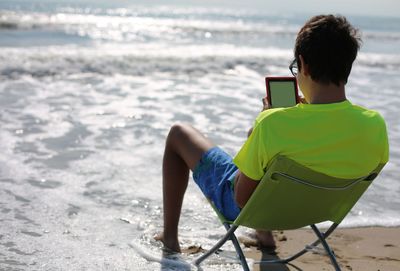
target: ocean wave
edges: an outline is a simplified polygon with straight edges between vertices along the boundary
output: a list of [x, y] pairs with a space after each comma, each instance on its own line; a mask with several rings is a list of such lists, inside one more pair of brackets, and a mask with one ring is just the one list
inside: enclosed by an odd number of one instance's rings
[[[112, 39], [111, 33], [116, 33], [120, 35], [129, 34], [140, 36], [144, 34], [154, 37], [164, 37], [170, 34], [176, 35], [182, 32], [186, 34], [198, 31], [218, 32], [235, 34], [242, 33], [250, 33], [261, 36], [266, 34], [296, 36], [300, 25], [283, 20], [274, 22], [265, 15], [258, 16], [253, 13], [225, 11], [225, 13], [218, 9], [213, 10], [191, 9], [174, 9], [161, 7], [149, 9], [112, 9], [103, 11], [94, 9], [78, 9], [66, 8], [60, 9], [61, 12], [53, 13], [0, 11], [0, 30], [37, 29], [58, 29], [70, 33], [93, 38]], [[400, 41], [400, 32], [368, 31], [363, 32], [364, 39], [384, 41]], [[221, 11], [219, 18], [215, 16]]]
[[3, 29], [11, 30], [16, 29], [20, 28], [19, 27], [19, 24], [15, 22], [7, 21], [0, 21], [0, 30]]
[[121, 16], [110, 14], [56, 13], [40, 13], [36, 12], [26, 13], [22, 13], [11, 11], [4, 11], [0, 13], [0, 22], [5, 25], [12, 24], [16, 26], [25, 27], [55, 25], [93, 25], [101, 28], [105, 24], [110, 27], [118, 27], [124, 24], [137, 27], [153, 25], [172, 27], [202, 29], [224, 31], [248, 31], [297, 33], [298, 27], [293, 25], [277, 24], [262, 22], [252, 22], [243, 18], [227, 18], [224, 20], [214, 20], [203, 18], [197, 18], [177, 17], [173, 18], [169, 17], [135, 16]]
[[0, 15], [0, 29], [16, 30], [21, 29], [58, 29], [67, 33], [83, 36], [87, 36], [94, 39], [113, 39], [113, 36], [124, 36], [124, 40], [128, 40], [143, 37], [158, 38], [179, 37], [179, 34], [188, 35], [201, 31], [237, 34], [240, 33], [251, 33], [254, 35], [263, 35], [268, 34], [275, 35], [285, 35], [294, 36], [297, 32], [297, 26], [246, 21], [239, 18], [231, 18], [224, 20], [214, 20], [208, 19], [179, 17], [175, 18], [165, 17], [120, 16], [109, 14], [104, 15], [100, 14], [58, 13], [53, 14], [41, 13], [34, 13], [2, 12]]
[[[14, 77], [28, 74], [37, 77], [79, 73], [90, 73], [111, 74], [115, 73], [140, 75], [149, 73], [166, 72], [173, 74], [182, 73], [190, 74], [195, 73], [203, 74], [229, 70], [239, 65], [245, 66], [262, 74], [272, 69], [285, 68], [293, 56], [293, 50], [272, 47], [268, 48], [257, 48], [236, 46], [228, 44], [222, 45], [203, 45], [171, 46], [167, 44], [140, 44], [134, 45], [104, 44], [98, 46], [90, 47], [68, 46], [48, 46], [44, 51], [42, 47], [24, 48], [3, 48], [0, 52], [0, 75], [7, 77]], [[391, 54], [360, 53], [356, 64], [364, 68], [375, 68], [396, 70], [400, 69], [400, 56]]]
[[363, 33], [363, 38], [368, 40], [385, 41], [400, 41], [400, 33], [396, 32], [372, 32], [368, 31]]
[[155, 17], [164, 16], [199, 16], [204, 17], [204, 16], [247, 17], [266, 17], [272, 15], [252, 9], [231, 9], [226, 7], [222, 8], [214, 7], [190, 7], [168, 6], [163, 5], [159, 6], [150, 6], [152, 7], [135, 5], [130, 7], [120, 8], [110, 8], [102, 9], [104, 8], [76, 7], [59, 7], [55, 10], [58, 12], [69, 13], [96, 14], [103, 14], [123, 16], [157, 16]]
[[249, 67], [254, 70], [262, 72], [266, 70], [267, 65], [273, 67], [282, 65], [287, 66], [292, 56], [292, 51], [275, 48], [260, 49], [236, 47], [231, 45], [219, 46], [179, 46], [175, 47], [147, 45], [133, 47], [131, 46], [110, 45], [93, 48], [83, 48], [76, 46], [64, 47], [39, 48], [20, 49], [10, 48], [3, 49], [0, 53], [0, 75], [7, 77], [17, 77], [23, 75], [29, 75], [37, 77], [79, 73], [90, 73], [111, 74], [115, 73], [141, 75], [149, 73], [166, 72], [173, 74], [179, 73], [196, 74], [219, 72], [231, 69], [238, 65]]
[[[280, 66], [288, 63], [293, 56], [293, 50], [273, 47], [265, 48], [257, 48], [232, 45], [228, 44], [220, 45], [189, 45], [171, 46], [167, 43], [143, 44], [134, 45], [106, 44], [90, 47], [68, 46], [48, 46], [44, 51], [42, 47], [24, 48], [3, 48], [0, 52], [0, 72], [3, 76], [30, 73], [38, 75], [42, 73], [50, 75], [60, 73], [88, 72], [105, 73], [128, 73], [158, 72], [162, 71], [177, 72], [190, 72], [191, 69], [210, 73], [226, 69], [237, 64], [248, 66], [260, 71], [269, 65]], [[364, 67], [399, 69], [400, 65], [400, 56], [392, 54], [360, 53], [356, 63]]]
[[361, 65], [367, 67], [377, 67], [385, 69], [387, 68], [394, 69], [399, 69], [400, 67], [400, 55], [396, 54], [385, 54], [371, 53], [367, 53], [361, 52], [357, 58], [357, 62]]

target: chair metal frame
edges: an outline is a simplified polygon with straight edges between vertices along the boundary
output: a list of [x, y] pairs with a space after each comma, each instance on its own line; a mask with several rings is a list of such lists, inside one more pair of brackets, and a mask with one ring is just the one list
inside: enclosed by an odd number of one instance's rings
[[[341, 270], [337, 261], [335, 255], [333, 251], [328, 244], [326, 239], [337, 227], [339, 225], [334, 222], [326, 232], [321, 232], [315, 224], [310, 225], [316, 235], [317, 235], [318, 239], [312, 243], [305, 246], [305, 248], [293, 255], [289, 257], [283, 259], [271, 260], [263, 260], [258, 262], [258, 264], [266, 264], [281, 263], [286, 264], [296, 259], [301, 256], [310, 251], [310, 247], [315, 247], [321, 243], [329, 257], [336, 271], [340, 271]], [[226, 242], [226, 241], [231, 240], [235, 248], [238, 258], [240, 261], [244, 271], [250, 271], [247, 261], [242, 250], [235, 234], [234, 234], [239, 226], [230, 224], [226, 222], [223, 224], [227, 231], [224, 237], [219, 240], [214, 246], [202, 255], [196, 259], [195, 259], [194, 263], [197, 267], [205, 260], [210, 256], [218, 251]]]
[[[337, 223], [332, 221], [333, 222], [329, 228], [325, 232], [321, 232], [319, 228], [314, 224], [309, 225], [317, 237], [317, 240], [310, 244], [305, 246], [305, 248], [293, 255], [284, 259], [268, 260], [264, 260], [257, 262], [260, 264], [281, 263], [286, 264], [294, 260], [308, 252], [320, 244], [322, 244], [323, 247], [332, 264], [336, 271], [340, 271], [341, 269], [336, 259], [334, 252], [328, 244], [326, 240], [338, 226], [341, 221]], [[235, 248], [238, 257], [242, 265], [244, 271], [249, 271], [250, 269], [236, 236], [235, 232], [240, 225], [234, 221], [229, 221], [224, 218], [223, 215], [214, 208], [223, 224], [227, 232], [214, 246], [202, 255], [194, 260], [194, 264], [198, 266], [211, 255], [215, 253], [229, 240], [231, 240]], [[317, 189], [336, 191], [341, 190], [346, 190], [363, 181], [371, 183], [376, 177], [383, 166], [379, 166], [377, 169], [367, 176], [353, 180], [342, 186], [324, 186], [311, 183], [302, 179], [297, 178], [282, 172], [273, 172], [271, 176], [276, 174], [298, 184], [303, 185]], [[319, 221], [320, 223], [325, 221]], [[271, 230], [277, 230], [276, 228]]]

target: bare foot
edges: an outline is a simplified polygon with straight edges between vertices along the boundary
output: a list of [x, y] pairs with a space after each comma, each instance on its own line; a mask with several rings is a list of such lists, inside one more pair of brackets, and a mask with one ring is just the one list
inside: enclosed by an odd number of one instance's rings
[[276, 248], [276, 246], [274, 238], [271, 231], [257, 230], [256, 231], [256, 238], [258, 242], [260, 247], [269, 248]]
[[239, 240], [247, 247], [256, 247], [265, 249], [274, 250], [276, 249], [276, 245], [272, 234], [270, 231], [266, 231], [259, 230], [249, 233], [244, 236], [239, 236]]
[[160, 233], [156, 235], [155, 234], [154, 239], [157, 241], [161, 241], [166, 249], [171, 250], [169, 251], [173, 252], [181, 253], [181, 251], [178, 239], [169, 239], [164, 237], [164, 233]]

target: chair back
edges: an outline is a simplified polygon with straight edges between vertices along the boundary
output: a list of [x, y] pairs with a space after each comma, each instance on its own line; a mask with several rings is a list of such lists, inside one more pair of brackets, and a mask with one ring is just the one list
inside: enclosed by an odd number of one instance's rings
[[330, 221], [339, 224], [355, 204], [364, 192], [380, 172], [384, 165], [380, 165], [368, 175], [357, 179], [344, 179], [332, 177], [312, 170], [284, 156], [278, 156], [270, 163], [265, 175], [233, 224], [240, 225], [256, 229], [273, 230], [284, 230], [300, 228], [309, 225], [326, 221]]

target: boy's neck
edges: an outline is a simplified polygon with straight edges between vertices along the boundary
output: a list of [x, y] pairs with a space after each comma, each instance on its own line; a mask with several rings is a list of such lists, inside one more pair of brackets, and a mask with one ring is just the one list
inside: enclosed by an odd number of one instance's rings
[[329, 84], [324, 84], [316, 83], [314, 82], [311, 87], [310, 92], [309, 103], [312, 104], [322, 104], [337, 103], [342, 102], [346, 100], [345, 89], [344, 84], [340, 84], [339, 86], [336, 85], [331, 83]]

